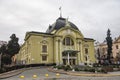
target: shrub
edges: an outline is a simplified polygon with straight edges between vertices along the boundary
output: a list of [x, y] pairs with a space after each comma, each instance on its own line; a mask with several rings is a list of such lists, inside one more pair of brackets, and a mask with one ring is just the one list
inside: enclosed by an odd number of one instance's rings
[[84, 68], [79, 68], [78, 67], [79, 71], [84, 71]]
[[58, 69], [63, 69], [63, 67], [61, 66], [57, 66]]
[[96, 71], [95, 68], [92, 68], [88, 70], [91, 72], [95, 72]]
[[65, 66], [63, 65], [56, 65], [58, 66], [53, 66], [53, 68], [62, 69], [64, 69]]
[[75, 71], [80, 71], [79, 68], [75, 67], [75, 69], [74, 67]]
[[0, 73], [3, 73], [4, 72], [1, 68], [0, 71]]
[[101, 68], [101, 72], [106, 73], [107, 73], [107, 70], [103, 68], [102, 70]]
[[53, 66], [53, 68], [57, 68], [57, 66]]
[[65, 71], [72, 70], [72, 67], [70, 65], [66, 65], [64, 68]]
[[99, 64], [98, 63], [94, 63], [93, 66], [94, 67], [99, 67]]

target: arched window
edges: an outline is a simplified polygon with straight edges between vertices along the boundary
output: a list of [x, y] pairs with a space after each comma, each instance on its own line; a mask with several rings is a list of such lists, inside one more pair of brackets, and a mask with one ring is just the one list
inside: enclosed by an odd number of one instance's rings
[[74, 44], [73, 40], [69, 37], [65, 37], [63, 41], [63, 45], [70, 46], [74, 45]]

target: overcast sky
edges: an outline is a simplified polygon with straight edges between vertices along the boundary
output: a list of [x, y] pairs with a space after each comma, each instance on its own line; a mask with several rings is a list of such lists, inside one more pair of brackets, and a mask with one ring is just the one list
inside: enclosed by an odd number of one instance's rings
[[73, 22], [79, 29], [82, 33], [83, 33], [84, 37], [92, 38], [96, 40], [102, 42], [104, 39], [105, 41], [106, 33], [108, 28], [111, 30], [112, 38], [118, 37], [120, 34], [120, 0], [0, 0], [0, 40], [8, 41], [11, 34], [14, 33], [15, 33], [18, 38], [19, 36], [19, 43], [23, 43], [26, 31], [32, 31], [45, 32], [50, 24], [54, 23], [59, 16], [60, 16], [59, 7], [62, 6], [62, 16], [65, 18], [69, 17], [69, 21]]

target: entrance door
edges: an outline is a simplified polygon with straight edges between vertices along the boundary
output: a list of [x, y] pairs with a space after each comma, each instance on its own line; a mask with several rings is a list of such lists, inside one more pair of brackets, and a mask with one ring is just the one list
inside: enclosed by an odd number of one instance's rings
[[70, 65], [76, 65], [76, 62], [75, 61], [77, 60], [73, 59], [70, 59]]
[[[69, 64], [72, 65], [76, 65], [76, 59], [69, 59]], [[66, 65], [68, 64], [68, 59], [63, 59], [63, 64]]]
[[63, 64], [66, 65], [66, 59], [63, 59]]
[[69, 60], [70, 64], [71, 66], [72, 64], [72, 59]]
[[77, 60], [73, 59], [73, 65], [76, 65], [76, 61]]

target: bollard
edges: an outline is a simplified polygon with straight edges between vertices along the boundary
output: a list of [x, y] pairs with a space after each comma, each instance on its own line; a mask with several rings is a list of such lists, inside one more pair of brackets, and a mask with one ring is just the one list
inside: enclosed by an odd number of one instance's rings
[[58, 79], [60, 75], [60, 74], [58, 72], [56, 75]]
[[22, 79], [24, 79], [26, 77], [22, 75], [22, 76], [19, 77]]
[[37, 78], [37, 75], [33, 75], [33, 78]]
[[50, 75], [46, 74], [44, 75], [47, 77]]
[[59, 72], [58, 74], [57, 72], [56, 76], [60, 76]]

